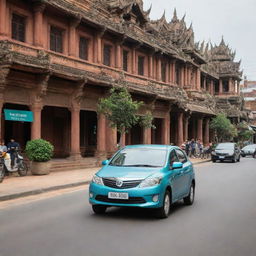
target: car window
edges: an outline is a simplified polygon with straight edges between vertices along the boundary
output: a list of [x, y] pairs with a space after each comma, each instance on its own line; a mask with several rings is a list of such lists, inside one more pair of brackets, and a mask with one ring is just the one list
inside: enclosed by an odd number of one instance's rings
[[174, 162], [179, 162], [179, 160], [175, 152], [175, 150], [172, 150], [170, 154], [170, 158], [169, 156], [170, 161], [170, 165], [171, 167]]
[[176, 148], [176, 152], [180, 163], [181, 161], [183, 163], [187, 162], [187, 158], [183, 152], [181, 150], [177, 149]]

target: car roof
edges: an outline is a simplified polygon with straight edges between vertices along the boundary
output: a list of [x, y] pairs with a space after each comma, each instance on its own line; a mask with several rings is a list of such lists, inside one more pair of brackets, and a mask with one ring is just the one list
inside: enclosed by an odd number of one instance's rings
[[175, 146], [168, 145], [154, 144], [140, 144], [138, 145], [128, 145], [124, 147], [127, 148], [142, 148], [146, 149], [144, 148], [153, 149], [163, 149], [167, 150], [176, 149], [174, 148], [179, 149], [179, 147]]

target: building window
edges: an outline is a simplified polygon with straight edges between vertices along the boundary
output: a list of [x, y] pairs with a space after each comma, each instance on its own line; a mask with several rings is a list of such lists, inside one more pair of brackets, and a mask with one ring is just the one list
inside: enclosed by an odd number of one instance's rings
[[88, 51], [89, 43], [89, 39], [88, 39], [84, 37], [80, 37], [79, 46], [79, 56], [81, 59], [88, 60]]
[[63, 30], [59, 29], [60, 28], [54, 27], [52, 25], [50, 32], [50, 50], [61, 53], [63, 52]]
[[229, 92], [229, 82], [227, 80], [223, 80], [223, 92], [227, 92], [225, 93]]
[[145, 60], [144, 56], [139, 56], [138, 59], [138, 74], [142, 76], [144, 75], [144, 58]]
[[181, 67], [177, 66], [175, 68], [175, 76], [176, 74], [175, 81], [178, 86], [180, 83], [180, 68]]
[[105, 44], [104, 46], [103, 55], [103, 64], [107, 66], [111, 66], [111, 51], [112, 47], [109, 45]]
[[13, 14], [12, 17], [12, 39], [19, 40], [17, 41], [25, 42], [25, 17], [20, 16], [16, 14]]
[[163, 62], [162, 60], [161, 65], [161, 73], [162, 81], [165, 82], [166, 82], [166, 66], [167, 68], [166, 62]]
[[128, 71], [128, 56], [129, 52], [127, 50], [123, 50], [123, 69], [124, 71]]

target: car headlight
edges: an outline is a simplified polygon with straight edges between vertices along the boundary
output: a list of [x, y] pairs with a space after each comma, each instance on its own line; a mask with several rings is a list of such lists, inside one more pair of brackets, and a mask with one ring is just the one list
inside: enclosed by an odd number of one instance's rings
[[216, 155], [216, 152], [214, 151], [211, 152], [212, 155]]
[[99, 185], [104, 185], [103, 182], [102, 178], [96, 175], [94, 175], [92, 179], [92, 182]]
[[155, 186], [161, 183], [162, 177], [150, 177], [148, 178], [147, 178], [141, 182], [139, 187], [141, 187], [142, 188]]

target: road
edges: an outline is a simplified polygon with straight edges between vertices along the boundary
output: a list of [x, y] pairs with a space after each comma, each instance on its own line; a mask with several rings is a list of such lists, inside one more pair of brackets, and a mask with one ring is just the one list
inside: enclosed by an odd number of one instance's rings
[[105, 215], [99, 216], [94, 215], [88, 202], [88, 188], [78, 191], [6, 208], [0, 210], [0, 256], [86, 256], [117, 255], [126, 256], [130, 255], [185, 256], [256, 256], [256, 159], [247, 158], [238, 163], [210, 163], [198, 165], [196, 169], [197, 186], [196, 191], [196, 200], [193, 206], [185, 206], [180, 202], [174, 205], [171, 214], [168, 219], [161, 220], [155, 219], [153, 213], [144, 210], [132, 209], [121, 209], [117, 208], [109, 209]]

